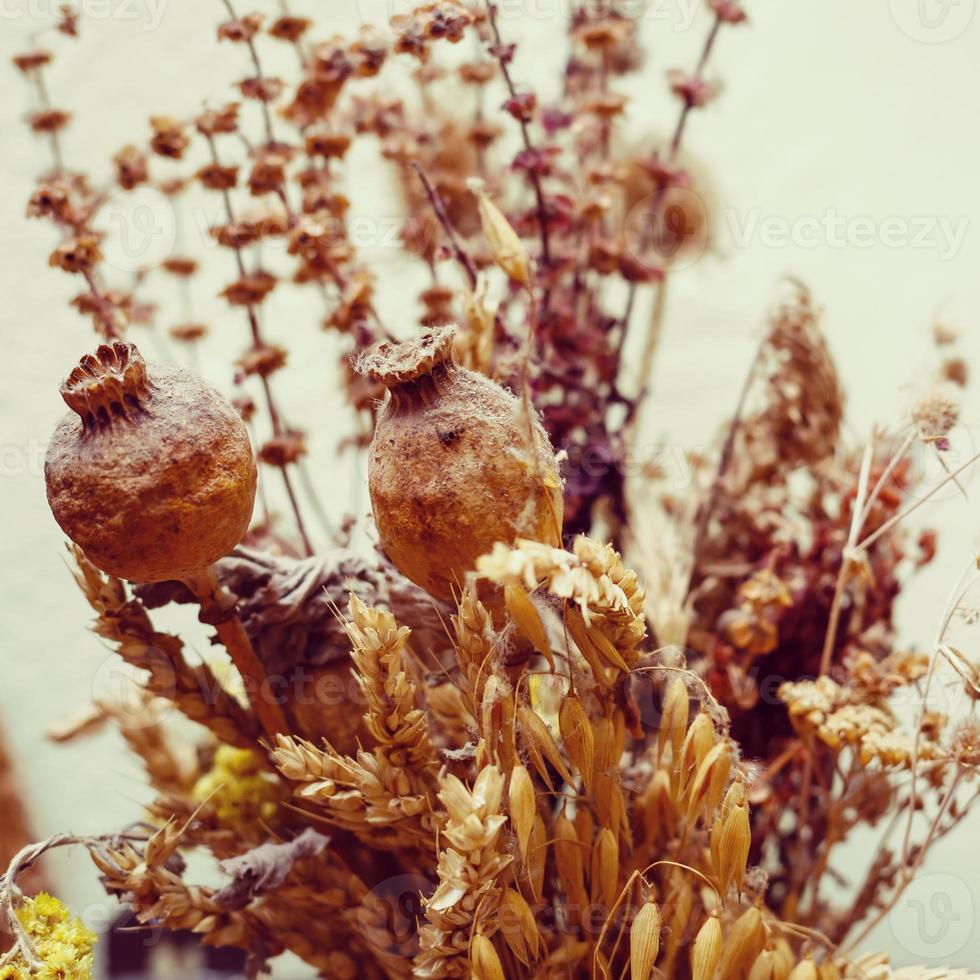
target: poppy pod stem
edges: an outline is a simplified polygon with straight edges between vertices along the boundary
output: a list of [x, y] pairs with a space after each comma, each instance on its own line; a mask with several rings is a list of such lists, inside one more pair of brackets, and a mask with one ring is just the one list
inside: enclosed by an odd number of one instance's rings
[[243, 679], [249, 701], [267, 735], [272, 739], [279, 733], [288, 733], [290, 729], [281, 707], [273, 698], [267, 682], [267, 676], [237, 613], [233, 596], [218, 583], [213, 566], [185, 578], [184, 582], [194, 595], [201, 608], [201, 620], [214, 626], [217, 634]]

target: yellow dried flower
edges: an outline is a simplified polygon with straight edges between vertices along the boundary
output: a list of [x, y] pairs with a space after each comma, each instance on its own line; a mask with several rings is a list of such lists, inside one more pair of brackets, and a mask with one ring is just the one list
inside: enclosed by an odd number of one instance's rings
[[43, 892], [23, 902], [17, 910], [17, 917], [31, 942], [37, 957], [43, 965], [40, 971], [34, 973], [19, 954], [0, 970], [0, 980], [30, 980], [35, 977], [44, 980], [91, 980], [93, 973], [95, 934], [82, 923], [61, 901]]
[[250, 750], [223, 745], [216, 750], [211, 769], [197, 780], [191, 794], [193, 801], [198, 804], [208, 800], [219, 823], [232, 827], [253, 826], [258, 823], [266, 823], [274, 818], [283, 795], [279, 781], [264, 768], [257, 754]]

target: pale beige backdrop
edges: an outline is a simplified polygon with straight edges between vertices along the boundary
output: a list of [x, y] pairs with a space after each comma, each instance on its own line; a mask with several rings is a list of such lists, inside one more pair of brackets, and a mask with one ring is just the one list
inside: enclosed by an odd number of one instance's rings
[[[825, 327], [849, 394], [849, 432], [863, 439], [875, 424], [898, 426], [927, 370], [929, 325], [938, 318], [962, 328], [971, 368], [979, 364], [980, 160], [975, 93], [980, 89], [980, 23], [971, 0], [748, 0], [752, 25], [723, 33], [708, 74], [725, 88], [719, 101], [691, 119], [685, 145], [712, 170], [718, 196], [712, 253], [676, 277], [646, 427], [648, 446], [703, 447], [734, 403], [767, 305], [782, 275], [805, 279], [826, 309]], [[2, 585], [0, 589], [0, 716], [17, 752], [38, 833], [104, 831], [136, 818], [145, 793], [137, 766], [112, 734], [66, 749], [47, 744], [43, 730], [117, 677], [100, 644], [83, 629], [90, 616], [63, 563], [62, 537], [46, 508], [40, 464], [45, 440], [62, 409], [56, 385], [92, 342], [91, 328], [65, 305], [77, 284], [46, 266], [53, 232], [24, 218], [24, 203], [47, 150], [21, 128], [29, 91], [8, 60], [48, 23], [55, 0], [1, 0], [0, 21], [3, 97], [0, 101], [0, 339], [0, 473]], [[106, 175], [108, 155], [125, 142], [145, 139], [148, 114], [190, 115], [203, 101], [227, 99], [227, 82], [241, 74], [241, 50], [214, 42], [218, 0], [81, 0], [83, 40], [57, 46], [60, 58], [48, 77], [55, 102], [77, 114], [64, 142], [68, 163]], [[360, 467], [331, 451], [350, 420], [337, 391], [335, 343], [317, 328], [318, 307], [283, 290], [270, 304], [267, 331], [292, 350], [291, 382], [278, 386], [289, 416], [314, 427], [310, 468], [333, 518], [365, 507]], [[896, 961], [980, 965], [980, 873], [976, 822], [937, 848], [913, 899], [867, 943], [891, 951]], [[631, 140], [669, 129], [675, 109], [664, 95], [663, 69], [692, 65], [710, 19], [701, 0], [652, 0], [642, 6], [641, 27], [654, 58], [646, 74], [627, 83], [634, 99], [626, 125]], [[980, 514], [971, 492], [969, 501], [951, 494], [921, 515], [942, 531], [940, 557], [903, 601], [898, 618], [908, 643], [927, 643], [951, 583], [974, 549]], [[387, 204], [388, 180], [367, 155], [354, 158], [350, 195], [371, 239], [369, 253], [382, 278], [381, 312], [390, 323], [412, 324], [417, 271], [389, 246], [397, 209]], [[520, 44], [514, 73], [546, 96], [554, 92], [565, 46], [563, 19], [571, 0], [509, 0], [502, 4], [502, 29]], [[195, 283], [195, 312], [215, 326], [200, 366], [217, 385], [229, 386], [228, 353], [244, 346], [243, 324], [214, 298], [217, 277]], [[294, 12], [319, 13], [321, 35], [356, 26], [363, 16], [402, 10], [401, 0], [295, 0]], [[168, 236], [121, 206], [119, 216], [134, 245], [110, 256], [121, 281], [141, 261], [168, 247]], [[96, 918], [102, 903], [93, 868], [82, 854], [54, 864], [64, 896]], [[976, 390], [969, 392], [955, 452], [970, 452], [980, 404]], [[960, 640], [975, 656], [977, 635], [966, 632]], [[165, 304], [174, 300], [156, 283], [149, 291]], [[222, 256], [210, 255], [212, 277], [223, 269]], [[269, 44], [269, 65], [288, 55]], [[256, 0], [255, 7], [275, 14], [273, 0]], [[855, 866], [868, 850], [863, 842], [853, 848]]]

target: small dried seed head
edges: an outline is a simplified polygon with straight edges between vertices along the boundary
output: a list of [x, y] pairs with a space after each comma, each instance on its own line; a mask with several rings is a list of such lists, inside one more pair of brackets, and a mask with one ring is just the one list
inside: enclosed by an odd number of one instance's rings
[[950, 746], [950, 750], [953, 757], [959, 764], [967, 767], [976, 768], [980, 767], [980, 722], [975, 718], [971, 717], [960, 724], [954, 732]]
[[917, 427], [921, 440], [928, 443], [935, 443], [939, 449], [944, 448], [945, 441], [959, 420], [959, 402], [955, 387], [948, 382], [937, 386], [922, 396], [912, 409], [912, 418]]

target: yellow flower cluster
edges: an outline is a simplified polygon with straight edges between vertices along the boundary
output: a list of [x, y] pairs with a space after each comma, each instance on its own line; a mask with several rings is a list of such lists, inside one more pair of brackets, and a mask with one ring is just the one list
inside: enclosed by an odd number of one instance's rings
[[97, 937], [57, 899], [46, 893], [41, 893], [25, 901], [17, 910], [18, 919], [30, 939], [37, 957], [42, 964], [41, 970], [33, 973], [22, 957], [18, 955], [7, 965], [0, 967], [0, 980], [91, 980], [94, 960], [93, 949]]
[[211, 769], [197, 780], [192, 790], [192, 798], [198, 804], [208, 799], [217, 819], [224, 826], [252, 826], [259, 822], [270, 822], [275, 816], [281, 801], [281, 790], [278, 781], [263, 765], [258, 755], [251, 750], [224, 745], [217, 749]]

